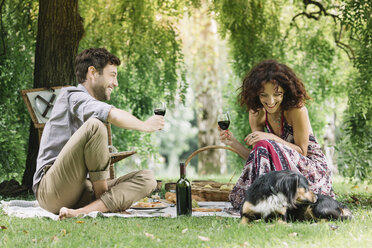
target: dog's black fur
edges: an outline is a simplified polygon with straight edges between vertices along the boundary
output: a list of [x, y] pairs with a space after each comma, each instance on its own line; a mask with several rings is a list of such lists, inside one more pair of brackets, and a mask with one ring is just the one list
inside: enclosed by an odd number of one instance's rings
[[307, 204], [316, 202], [316, 196], [313, 192], [309, 191], [309, 187], [307, 179], [302, 175], [296, 172], [285, 170], [287, 171], [273, 171], [261, 176], [246, 190], [245, 200], [241, 209], [241, 213], [242, 223], [245, 223], [255, 219], [262, 218], [266, 220], [274, 216], [281, 216], [284, 221], [287, 221], [287, 210], [289, 209], [296, 208], [296, 204], [307, 203]]
[[296, 208], [288, 209], [287, 214], [289, 220], [296, 221], [307, 221], [311, 220], [315, 221], [324, 220], [348, 220], [352, 219], [352, 213], [346, 206], [330, 197], [325, 195], [317, 194], [317, 201], [313, 204], [300, 204], [296, 205]]

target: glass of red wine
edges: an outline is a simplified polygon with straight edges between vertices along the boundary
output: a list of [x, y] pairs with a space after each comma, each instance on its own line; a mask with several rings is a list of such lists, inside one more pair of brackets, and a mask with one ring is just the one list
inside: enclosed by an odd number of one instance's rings
[[220, 114], [219, 113], [217, 120], [219, 127], [223, 130], [227, 130], [230, 124], [230, 116], [228, 112], [224, 112]]
[[154, 104], [154, 114], [156, 115], [160, 115], [164, 116], [166, 112], [166, 103], [164, 102], [158, 102]]
[[[160, 115], [164, 116], [166, 112], [166, 102], [155, 102], [153, 106], [155, 116], [156, 115]], [[164, 132], [166, 131], [163, 129], [159, 131]]]

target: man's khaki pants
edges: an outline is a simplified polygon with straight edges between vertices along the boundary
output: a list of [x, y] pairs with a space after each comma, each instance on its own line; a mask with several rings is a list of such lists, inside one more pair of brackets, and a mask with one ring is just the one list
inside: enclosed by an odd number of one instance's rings
[[[54, 163], [43, 177], [38, 186], [36, 197], [41, 207], [53, 213], [59, 213], [60, 207], [75, 208], [79, 208], [87, 205], [95, 200], [94, 194], [91, 181], [103, 180], [108, 178], [109, 172], [110, 157], [107, 142], [107, 129], [101, 121], [95, 118], [89, 118], [73, 135], [63, 148]], [[150, 194], [156, 188], [156, 181], [152, 171], [147, 170], [133, 172], [118, 178], [107, 181], [109, 190], [100, 196], [101, 199], [110, 212], [118, 212], [129, 208], [133, 203]], [[86, 178], [89, 173], [89, 179]]]

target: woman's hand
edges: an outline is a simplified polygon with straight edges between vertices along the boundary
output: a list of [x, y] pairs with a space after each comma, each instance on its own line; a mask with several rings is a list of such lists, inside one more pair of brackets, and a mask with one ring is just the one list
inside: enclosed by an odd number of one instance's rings
[[229, 130], [222, 130], [222, 129], [218, 127], [218, 129], [220, 132], [220, 141], [225, 144], [230, 146], [234, 146], [235, 143], [236, 145], [237, 140]]
[[250, 146], [254, 146], [258, 141], [266, 139], [272, 139], [274, 140], [277, 136], [273, 134], [260, 131], [255, 131], [246, 136], [246, 138], [244, 140], [245, 143]]

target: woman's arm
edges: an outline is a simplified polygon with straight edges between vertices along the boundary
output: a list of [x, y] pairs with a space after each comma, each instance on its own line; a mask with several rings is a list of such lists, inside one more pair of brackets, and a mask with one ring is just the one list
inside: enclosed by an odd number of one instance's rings
[[305, 106], [301, 108], [295, 108], [288, 110], [288, 121], [291, 125], [293, 128], [294, 141], [294, 145], [298, 146], [299, 150], [300, 153], [305, 156], [307, 155], [308, 144], [309, 140], [309, 136], [311, 129], [308, 113], [307, 109]]
[[267, 133], [260, 131], [254, 131], [245, 138], [245, 140], [248, 145], [252, 145], [261, 140], [266, 139], [270, 139], [288, 146], [305, 156], [307, 155], [307, 149], [310, 130], [310, 124], [308, 114], [306, 107], [300, 108], [294, 108], [287, 111], [286, 117], [288, 122], [293, 128], [294, 140], [294, 144], [286, 141], [282, 139], [278, 136], [272, 133]]
[[251, 129], [252, 133], [256, 131], [260, 131], [262, 132], [264, 131], [265, 121], [265, 111], [262, 109], [261, 109], [257, 112], [250, 111], [249, 114], [249, 122]]
[[[229, 130], [225, 131], [219, 128], [220, 134], [220, 138], [221, 142], [234, 148], [237, 152], [243, 159], [247, 160], [252, 149], [248, 148], [238, 141]], [[261, 110], [256, 113], [252, 111], [250, 111], [249, 116], [249, 122], [252, 130], [259, 131], [257, 130], [263, 131], [264, 129], [264, 114], [263, 110]]]
[[145, 121], [142, 121], [137, 118], [128, 112], [125, 111], [114, 107], [110, 110], [108, 117], [108, 122], [109, 122], [118, 127], [126, 129], [138, 130], [139, 131], [151, 132], [163, 129], [164, 125], [164, 117], [159, 115], [156, 115], [152, 116]]
[[246, 147], [237, 140], [229, 130], [223, 130], [219, 128], [220, 134], [220, 138], [221, 142], [234, 148], [237, 152], [243, 159], [247, 160], [251, 151], [252, 150]]

